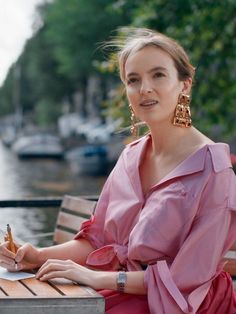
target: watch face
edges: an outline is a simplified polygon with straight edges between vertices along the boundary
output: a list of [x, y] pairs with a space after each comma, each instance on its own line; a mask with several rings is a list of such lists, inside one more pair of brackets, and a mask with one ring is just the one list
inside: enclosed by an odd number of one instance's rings
[[120, 283], [125, 284], [127, 279], [127, 276], [125, 272], [119, 272], [118, 277], [117, 283]]
[[118, 271], [117, 282], [117, 290], [123, 293], [125, 289], [125, 284], [127, 280], [127, 276], [125, 272], [123, 271], [119, 272]]

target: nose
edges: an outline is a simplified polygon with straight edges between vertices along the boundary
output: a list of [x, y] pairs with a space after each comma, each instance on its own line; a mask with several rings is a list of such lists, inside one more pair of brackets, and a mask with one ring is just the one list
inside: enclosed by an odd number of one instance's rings
[[146, 95], [144, 94], [148, 94], [152, 93], [153, 89], [153, 88], [150, 81], [148, 79], [144, 79], [143, 81], [142, 79], [142, 83], [140, 89], [140, 93]]

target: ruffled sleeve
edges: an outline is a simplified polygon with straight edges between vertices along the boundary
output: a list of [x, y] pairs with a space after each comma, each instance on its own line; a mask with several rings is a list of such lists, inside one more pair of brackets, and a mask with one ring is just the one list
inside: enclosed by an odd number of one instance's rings
[[110, 187], [112, 179], [112, 173], [111, 173], [104, 186], [97, 204], [94, 215], [92, 215], [90, 219], [82, 223], [80, 230], [73, 239], [78, 239], [83, 238], [89, 241], [95, 249], [96, 249], [104, 245], [104, 227], [106, 210], [109, 202], [109, 197]]
[[172, 263], [162, 260], [148, 266], [145, 273], [145, 284], [147, 288], [150, 313], [155, 314], [173, 313], [178, 314], [195, 314], [208, 292], [212, 281], [223, 269], [222, 257], [232, 244], [236, 237], [234, 230], [236, 227], [235, 219], [236, 213], [236, 203], [231, 193], [236, 190], [235, 178], [225, 171], [225, 173], [214, 175], [205, 188], [201, 201], [198, 214], [194, 220], [189, 233]]
[[104, 246], [104, 226], [106, 222], [106, 216], [107, 210], [109, 206], [111, 194], [112, 190], [114, 190], [113, 185], [114, 185], [114, 181], [118, 180], [117, 174], [124, 168], [123, 161], [124, 150], [118, 160], [114, 168], [107, 179], [105, 183], [103, 188], [96, 206], [94, 215], [92, 215], [90, 219], [82, 223], [80, 230], [76, 235], [74, 239], [84, 238], [88, 240], [92, 245], [96, 249], [100, 248]]

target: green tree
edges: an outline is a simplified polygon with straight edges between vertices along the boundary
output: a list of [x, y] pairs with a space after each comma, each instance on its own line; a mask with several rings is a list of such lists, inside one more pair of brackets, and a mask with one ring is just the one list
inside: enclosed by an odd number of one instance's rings
[[[234, 121], [236, 117], [236, 108], [234, 101], [236, 94], [235, 80], [236, 74], [235, 70], [236, 66], [236, 25], [235, 21], [236, 7], [236, 2], [231, 0], [222, 1], [204, 0], [191, 1], [189, 0], [170, 1], [162, 0], [149, 0], [143, 1], [139, 0], [132, 12], [132, 21], [131, 26], [151, 28], [164, 33], [174, 38], [182, 44], [187, 51], [193, 64], [196, 68], [196, 75], [192, 98], [192, 109], [194, 122], [200, 129], [219, 140], [223, 138], [227, 140], [231, 136], [235, 134], [236, 128]], [[131, 0], [123, 1], [123, 5], [131, 2]], [[118, 95], [114, 102], [115, 107], [117, 104]]]
[[[105, 58], [99, 46], [111, 35], [111, 31], [124, 23], [130, 22], [130, 18], [127, 13], [118, 9], [114, 8], [109, 0], [92, 1], [84, 0], [72, 0], [68, 1], [58, 0], [45, 8], [43, 12], [44, 18], [47, 22], [47, 28], [46, 32], [47, 40], [52, 44], [52, 51], [55, 59], [58, 63], [58, 72], [69, 79], [72, 83], [75, 89], [80, 90], [83, 94], [83, 103], [86, 104], [86, 88], [89, 75], [96, 74], [101, 77], [101, 92], [106, 98], [107, 82], [107, 74], [99, 73], [97, 69], [94, 65], [95, 60], [100, 61]], [[83, 112], [86, 113], [86, 107]]]
[[[95, 65], [97, 61], [105, 60], [103, 54], [99, 47], [103, 41], [109, 37], [112, 31], [124, 23], [130, 23], [131, 19], [127, 9], [126, 11], [120, 10], [117, 1], [112, 2], [107, 0], [94, 1], [88, 0], [70, 0], [66, 1], [56, 0], [51, 3], [44, 5], [39, 8], [44, 21], [44, 26], [26, 45], [24, 52], [18, 61], [22, 69], [21, 82], [21, 96], [25, 111], [34, 111], [35, 107], [39, 107], [43, 103], [49, 103], [54, 106], [56, 111], [65, 98], [72, 101], [74, 92], [78, 90], [82, 92], [84, 96], [84, 113], [86, 113], [86, 89], [88, 79], [93, 73], [100, 77], [102, 98], [106, 97], [110, 75], [106, 73], [100, 73]], [[5, 86], [2, 87], [2, 94], [7, 93]]]

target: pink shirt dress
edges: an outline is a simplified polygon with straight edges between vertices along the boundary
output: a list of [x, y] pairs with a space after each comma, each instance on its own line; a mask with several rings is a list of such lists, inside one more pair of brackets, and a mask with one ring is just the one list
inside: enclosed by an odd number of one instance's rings
[[[115, 270], [124, 269], [128, 271], [145, 270], [145, 285], [147, 289], [147, 296], [129, 295], [116, 292], [103, 292], [107, 300], [106, 313], [113, 314], [123, 313], [180, 314], [206, 313], [211, 314], [231, 314], [236, 313], [236, 305], [230, 276], [223, 272], [223, 257], [236, 238], [236, 180], [230, 160], [229, 148], [227, 144], [219, 143], [204, 146], [195, 152], [182, 162], [156, 185], [152, 187], [147, 195], [143, 194], [140, 180], [139, 169], [143, 154], [151, 137], [147, 135], [137, 141], [127, 145], [106, 182], [98, 202], [94, 216], [83, 224], [75, 239], [86, 238], [96, 248], [87, 258], [87, 265], [103, 270]], [[219, 306], [223, 303], [223, 308]]]

